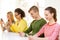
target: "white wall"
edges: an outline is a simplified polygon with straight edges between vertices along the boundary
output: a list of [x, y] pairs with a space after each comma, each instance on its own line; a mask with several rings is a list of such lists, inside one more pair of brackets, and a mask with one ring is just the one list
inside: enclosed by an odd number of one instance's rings
[[46, 3], [45, 7], [51, 6], [55, 8], [56, 8], [57, 12], [57, 21], [60, 25], [60, 0], [52, 0], [48, 1], [50, 0], [44, 0], [46, 1], [45, 5]]
[[14, 12], [14, 10], [16, 6], [16, 0], [0, 0], [0, 18], [2, 18], [6, 23], [7, 20], [6, 15], [8, 11], [10, 11]]
[[33, 20], [29, 13], [28, 12], [29, 8], [34, 5], [37, 5], [35, 6], [39, 7], [40, 14], [44, 19], [44, 9], [49, 6], [55, 7], [57, 9], [57, 13], [58, 23], [60, 23], [60, 18], [59, 20], [60, 16], [60, 8], [59, 3], [60, 5], [60, 0], [49, 0], [51, 1], [47, 0], [0, 0], [0, 18], [4, 18], [2, 19], [6, 22], [7, 21], [6, 14], [9, 10], [10, 11], [14, 12], [15, 9], [19, 7], [20, 8], [24, 10], [26, 14], [25, 20], [26, 18], [28, 25], [29, 26], [32, 20]]

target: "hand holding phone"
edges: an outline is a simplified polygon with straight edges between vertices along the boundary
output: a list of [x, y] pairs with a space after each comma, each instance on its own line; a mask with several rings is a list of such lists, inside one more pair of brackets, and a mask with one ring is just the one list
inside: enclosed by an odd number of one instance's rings
[[0, 24], [4, 26], [4, 22], [2, 18], [0, 20]]
[[1, 19], [0, 19], [0, 23], [1, 25], [3, 20]]
[[1, 18], [2, 23], [3, 21], [3, 19]]
[[0, 19], [0, 23], [1, 25], [1, 21]]

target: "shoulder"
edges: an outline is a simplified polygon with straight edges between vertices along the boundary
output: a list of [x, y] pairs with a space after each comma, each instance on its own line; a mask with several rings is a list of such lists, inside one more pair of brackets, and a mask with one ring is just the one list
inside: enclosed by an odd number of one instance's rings
[[26, 23], [28, 22], [24, 19], [22, 19], [21, 18], [20, 23]]
[[49, 24], [47, 23], [43, 26], [47, 26]]
[[33, 23], [37, 20], [34, 20], [30, 23]]
[[55, 27], [56, 25], [56, 27], [60, 27], [60, 24], [56, 23]]
[[45, 21], [47, 21], [43, 18], [39, 19]]
[[43, 28], [46, 28], [48, 25], [48, 23], [47, 23], [43, 25]]
[[60, 24], [56, 23], [55, 25], [55, 29], [58, 30], [60, 30]]
[[47, 23], [45, 19], [43, 18], [41, 18], [40, 21], [44, 23]]

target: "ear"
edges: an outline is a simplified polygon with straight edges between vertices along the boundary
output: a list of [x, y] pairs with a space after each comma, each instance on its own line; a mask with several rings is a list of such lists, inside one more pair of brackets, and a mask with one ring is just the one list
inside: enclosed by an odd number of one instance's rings
[[52, 13], [52, 18], [54, 15], [54, 13]]
[[18, 15], [21, 17], [21, 14]]

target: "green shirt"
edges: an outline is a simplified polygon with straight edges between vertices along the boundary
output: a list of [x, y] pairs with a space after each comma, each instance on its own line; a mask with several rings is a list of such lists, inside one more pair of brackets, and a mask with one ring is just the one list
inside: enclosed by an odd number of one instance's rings
[[46, 21], [42, 18], [39, 20], [33, 20], [30, 26], [25, 32], [25, 33], [29, 34], [32, 30], [32, 35], [36, 34], [42, 27], [45, 23], [46, 25]]

